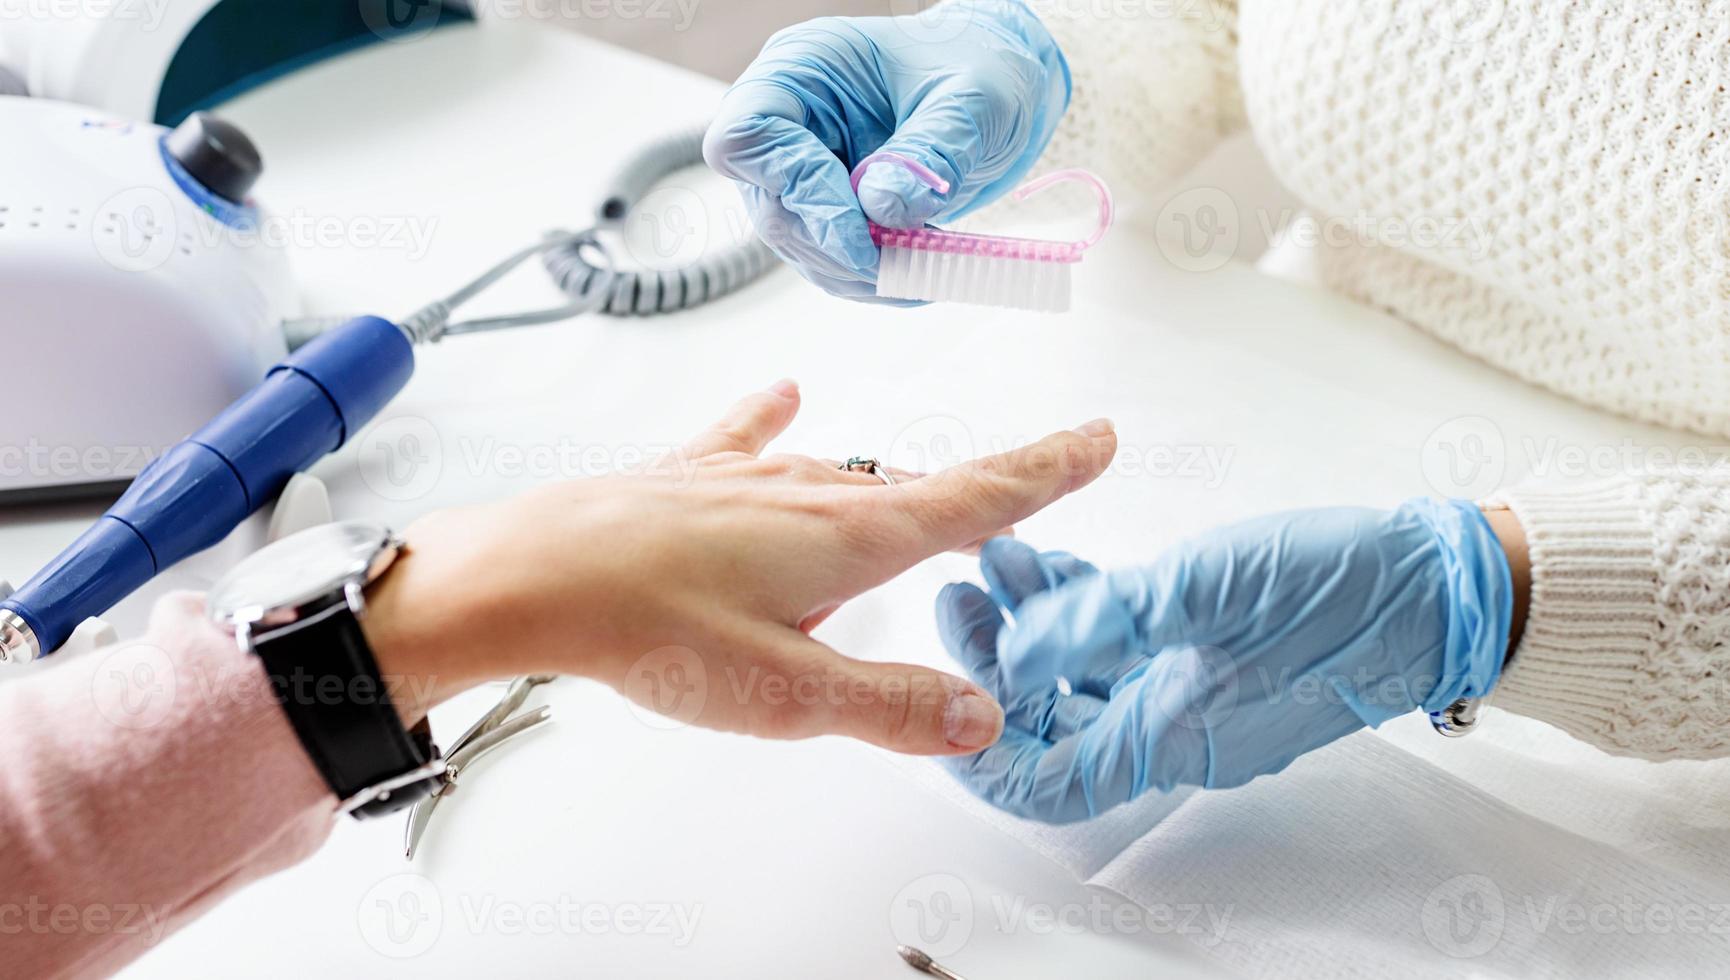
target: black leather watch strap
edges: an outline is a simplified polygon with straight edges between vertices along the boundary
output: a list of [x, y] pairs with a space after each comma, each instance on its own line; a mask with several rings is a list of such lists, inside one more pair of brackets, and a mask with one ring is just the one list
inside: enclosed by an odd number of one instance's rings
[[[439, 755], [424, 721], [412, 731], [404, 729], [355, 613], [338, 597], [331, 605], [289, 625], [253, 636], [252, 647], [263, 663], [279, 701], [305, 750], [339, 800], [346, 801], [373, 787], [426, 766]], [[396, 812], [433, 793], [442, 783], [442, 773], [395, 788], [350, 811], [359, 819]]]

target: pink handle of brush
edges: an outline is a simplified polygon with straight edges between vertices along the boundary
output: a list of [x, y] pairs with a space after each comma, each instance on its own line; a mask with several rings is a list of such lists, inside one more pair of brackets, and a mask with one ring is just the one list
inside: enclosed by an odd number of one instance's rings
[[1096, 192], [1099, 202], [1097, 227], [1091, 235], [1074, 243], [1078, 249], [1085, 249], [1098, 243], [1114, 223], [1115, 211], [1114, 204], [1110, 191], [1101, 178], [1090, 172], [1076, 167], [1053, 172], [1022, 185], [1012, 193], [1012, 198], [1018, 202], [1054, 185], [1067, 182], [1078, 182], [1087, 184]]
[[[1020, 201], [1057, 184], [1069, 182], [1085, 183], [1095, 191], [1099, 200], [1098, 223], [1093, 233], [1084, 239], [1069, 243], [1076, 254], [1098, 243], [1113, 224], [1115, 215], [1114, 203], [1109, 189], [1099, 177], [1083, 169], [1071, 168], [1053, 172], [1018, 187], [1011, 195], [1014, 200]], [[853, 170], [850, 176], [851, 186], [855, 194], [868, 167], [879, 162], [893, 163], [901, 166], [923, 183], [942, 194], [949, 191], [948, 182], [925, 166], [910, 158], [895, 152], [882, 151], [865, 156]], [[950, 232], [946, 236], [958, 236], [962, 234]], [[873, 223], [874, 238], [878, 227]], [[990, 236], [965, 236], [983, 238]]]
[[911, 173], [923, 183], [941, 194], [946, 194], [949, 190], [949, 183], [927, 167], [904, 155], [889, 151], [880, 151], [867, 156], [858, 163], [850, 175], [851, 187], [856, 196], [861, 181], [868, 167], [878, 162], [888, 162], [898, 164]]

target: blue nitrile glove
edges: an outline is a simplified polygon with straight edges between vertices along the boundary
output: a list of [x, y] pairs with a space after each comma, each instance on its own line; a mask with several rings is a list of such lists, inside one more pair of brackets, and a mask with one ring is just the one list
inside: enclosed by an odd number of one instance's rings
[[[820, 18], [777, 32], [728, 93], [705, 138], [704, 155], [714, 170], [737, 181], [758, 232], [777, 254], [828, 293], [854, 298], [874, 298], [879, 251], [870, 239], [865, 216], [884, 226], [905, 228], [953, 218], [996, 199], [1021, 181], [1049, 141], [1069, 100], [1069, 72], [1060, 51], [1036, 15], [1021, 0], [953, 0], [920, 14], [900, 17]], [[948, 194], [933, 192], [894, 164], [873, 165], [863, 176], [856, 199], [848, 180], [854, 164], [879, 149], [896, 151], [921, 163], [949, 182]]]
[[1042, 555], [1011, 539], [987, 543], [980, 559], [991, 594], [969, 584], [951, 584], [938, 597], [938, 620], [947, 647], [1002, 704], [1007, 718], [1002, 740], [982, 753], [943, 760], [974, 793], [1011, 813], [1055, 823], [1087, 818], [1148, 792], [1183, 785], [1224, 788], [1282, 769], [1298, 756], [1361, 728], [1413, 710], [1439, 711], [1461, 696], [1483, 696], [1499, 679], [1512, 619], [1512, 582], [1503, 551], [1484, 516], [1469, 502], [1418, 499], [1390, 512], [1352, 507], [1282, 513], [1215, 530], [1176, 547], [1149, 566], [1104, 573], [1062, 552]]

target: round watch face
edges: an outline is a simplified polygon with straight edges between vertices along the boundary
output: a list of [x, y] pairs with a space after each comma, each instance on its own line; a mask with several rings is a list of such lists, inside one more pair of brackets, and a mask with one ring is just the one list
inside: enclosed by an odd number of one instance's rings
[[349, 581], [367, 582], [395, 556], [395, 541], [389, 529], [379, 524], [356, 521], [321, 525], [298, 532], [273, 543], [242, 560], [211, 588], [208, 598], [209, 615], [218, 623], [229, 625], [251, 622], [276, 610], [286, 612], [336, 590]]

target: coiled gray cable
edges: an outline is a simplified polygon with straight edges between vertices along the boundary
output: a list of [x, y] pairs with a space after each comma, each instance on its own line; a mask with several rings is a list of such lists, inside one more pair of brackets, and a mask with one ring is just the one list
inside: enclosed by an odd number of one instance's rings
[[[728, 294], [760, 278], [777, 265], [777, 258], [759, 238], [755, 236], [677, 269], [620, 269], [609, 272], [590, 261], [591, 250], [580, 241], [554, 246], [542, 253], [542, 263], [559, 288], [580, 302], [605, 297], [597, 309], [613, 316], [652, 315], [689, 309]], [[622, 167], [598, 209], [597, 228], [617, 231], [627, 221], [633, 209], [661, 181], [678, 170], [702, 163], [703, 128], [696, 128], [661, 139], [643, 148]]]
[[[596, 232], [620, 232], [634, 209], [663, 179], [679, 170], [702, 163], [703, 127], [667, 136], [643, 148], [623, 165], [600, 204], [594, 228], [580, 232], [553, 232], [537, 244], [523, 248], [445, 298], [425, 305], [400, 323], [413, 343], [436, 342], [445, 336], [553, 322], [593, 311], [618, 316], [644, 316], [687, 310], [726, 295], [762, 277], [778, 263], [773, 253], [756, 235], [678, 269], [620, 269]], [[551, 309], [449, 323], [455, 309], [535, 255], [571, 302]], [[350, 317], [319, 315], [285, 322], [284, 335], [291, 350]]]

